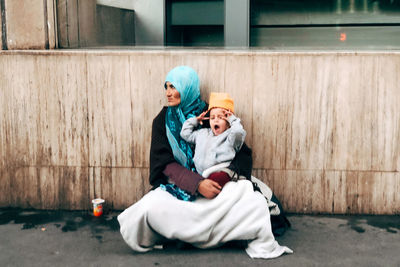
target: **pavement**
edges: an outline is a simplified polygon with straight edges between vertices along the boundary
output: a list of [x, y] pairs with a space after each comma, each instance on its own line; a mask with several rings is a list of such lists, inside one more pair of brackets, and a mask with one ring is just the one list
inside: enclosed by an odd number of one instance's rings
[[86, 211], [44, 211], [3, 208], [0, 212], [0, 266], [214, 266], [375, 266], [400, 266], [400, 215], [387, 216], [303, 215], [293, 214], [287, 215], [293, 226], [281, 237], [277, 238], [278, 242], [289, 247], [294, 250], [294, 254], [284, 255], [278, 258], [266, 260], [258, 259], [251, 259], [240, 246], [228, 245], [213, 249], [182, 248], [174, 243], [169, 244], [166, 248], [145, 253], [138, 253], [131, 250], [124, 242], [119, 232], [119, 225], [116, 217], [119, 212], [110, 212], [98, 218]]

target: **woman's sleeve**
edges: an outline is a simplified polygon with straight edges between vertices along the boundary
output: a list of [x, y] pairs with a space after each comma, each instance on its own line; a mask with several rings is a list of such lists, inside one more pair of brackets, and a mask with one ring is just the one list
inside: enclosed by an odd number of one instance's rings
[[150, 154], [150, 184], [155, 188], [162, 184], [168, 183], [168, 178], [179, 187], [193, 194], [196, 192], [198, 184], [203, 178], [200, 175], [189, 170], [177, 163], [175, 159], [166, 134], [165, 123], [165, 117], [166, 109], [164, 108], [153, 121]]
[[165, 166], [170, 163], [175, 161], [173, 154], [166, 135], [165, 124], [165, 117], [166, 109], [164, 108], [156, 117], [153, 121], [152, 128], [151, 142], [150, 155], [150, 183], [153, 187], [157, 187], [161, 184], [167, 183], [168, 179], [163, 173]]
[[170, 180], [180, 188], [189, 192], [193, 195], [196, 193], [199, 184], [201, 180], [205, 179], [204, 178], [198, 174], [189, 170], [178, 163], [176, 162], [172, 162], [174, 163], [169, 163], [165, 168], [163, 172]]

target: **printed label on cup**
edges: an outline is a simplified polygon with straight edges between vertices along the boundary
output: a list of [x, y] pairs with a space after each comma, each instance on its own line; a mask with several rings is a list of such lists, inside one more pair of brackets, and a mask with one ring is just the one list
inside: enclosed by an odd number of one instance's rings
[[105, 201], [104, 199], [96, 198], [98, 199], [94, 199], [92, 200], [93, 206], [93, 212], [94, 216], [98, 217], [102, 215], [103, 213], [103, 204]]

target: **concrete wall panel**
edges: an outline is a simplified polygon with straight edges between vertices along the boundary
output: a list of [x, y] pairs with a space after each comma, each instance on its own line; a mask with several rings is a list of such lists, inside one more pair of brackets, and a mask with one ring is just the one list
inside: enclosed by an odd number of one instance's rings
[[90, 199], [98, 198], [102, 198], [106, 200], [105, 207], [111, 209], [123, 210], [139, 200], [145, 194], [149, 191], [151, 187], [148, 182], [148, 177], [149, 173], [148, 168], [114, 168], [94, 167], [90, 169], [89, 177], [90, 181]]
[[281, 202], [285, 210], [289, 212], [302, 213], [312, 213], [343, 214], [347, 213], [354, 214], [398, 214], [400, 209], [400, 203], [398, 194], [399, 186], [399, 173], [375, 172], [335, 171], [295, 170], [275, 170], [255, 169], [253, 174], [268, 184]]
[[134, 167], [149, 167], [149, 150], [151, 139], [151, 132], [152, 122], [154, 118], [160, 111], [165, 102], [165, 97], [164, 80], [166, 76], [164, 66], [164, 57], [159, 55], [135, 55], [129, 57], [129, 65], [130, 91], [131, 97], [130, 102], [132, 109], [132, 125], [131, 138], [133, 142], [133, 163]]
[[47, 2], [47, 19], [48, 35], [49, 49], [53, 49], [58, 47], [57, 36], [56, 8], [55, 9], [56, 4], [56, 0], [46, 0]]
[[38, 137], [38, 126], [40, 118], [39, 113], [39, 94], [38, 77], [34, 77], [35, 61], [35, 57], [18, 55], [19, 56], [2, 56], [4, 69], [9, 70], [8, 75], [5, 75], [2, 80], [3, 94], [3, 112], [8, 115], [3, 116], [2, 130], [2, 134], [1, 138], [4, 145], [3, 151], [5, 166], [13, 165], [14, 166], [35, 166], [39, 150], [38, 146], [39, 142]]
[[91, 198], [100, 197], [105, 198], [109, 208], [123, 209], [140, 199], [149, 190], [148, 175], [152, 120], [166, 103], [163, 86], [165, 77], [169, 70], [178, 65], [191, 65], [200, 75], [202, 98], [207, 101], [211, 91], [227, 91], [235, 100], [236, 112], [242, 119], [248, 134], [247, 142], [252, 146], [255, 170], [253, 174], [266, 182], [278, 197], [287, 211], [305, 213], [343, 213], [398, 214], [400, 210], [400, 143], [400, 92], [399, 84], [400, 53], [328, 53], [280, 53], [176, 50], [178, 51], [102, 51], [22, 52], [0, 51], [0, 67], [5, 70], [0, 75], [0, 189], [6, 192], [0, 196], [0, 206], [11, 206], [50, 209], [89, 209]]
[[[374, 86], [374, 76], [372, 75], [374, 66], [369, 57], [362, 57], [351, 56], [347, 57], [338, 57], [336, 61], [337, 69], [335, 73], [337, 82], [334, 88], [335, 92], [334, 98], [334, 112], [331, 148], [332, 152], [327, 160], [327, 168], [334, 169], [361, 170], [368, 170], [371, 168], [372, 138], [372, 134], [371, 130], [375, 122], [371, 116], [374, 111], [372, 109], [372, 94]], [[361, 79], [355, 79], [355, 77], [364, 77]]]
[[98, 56], [92, 55], [87, 57], [88, 88], [89, 132], [90, 166], [96, 166], [110, 167], [114, 166], [123, 167], [133, 167], [133, 161], [135, 156], [133, 152], [134, 147], [133, 142], [134, 138], [133, 133], [133, 129], [130, 82], [129, 61], [129, 57]]
[[[3, 22], [2, 18], [1, 13], [0, 13], [0, 50], [3, 49], [3, 33], [2, 28]], [[1, 12], [2, 8], [1, 7], [1, 1], [0, 3], [0, 12]]]
[[7, 31], [7, 41], [8, 49], [45, 49], [45, 39], [46, 31], [45, 33], [44, 0], [32, 0], [28, 6], [24, 0], [5, 0]]
[[50, 162], [50, 165], [63, 166], [88, 166], [88, 119], [86, 69], [86, 61], [85, 57], [68, 56], [51, 56], [49, 57], [38, 57], [34, 71], [34, 76], [37, 80], [38, 86], [33, 93], [38, 94], [39, 115], [40, 120], [37, 126], [39, 136], [41, 153], [36, 152], [39, 158], [36, 161], [37, 166], [44, 162]]
[[[135, 41], [136, 45], [141, 45], [164, 46], [164, 32], [165, 24], [164, 20], [165, 16], [165, 1], [160, 0], [146, 1], [134, 0], [130, 2], [132, 3], [132, 7], [135, 12]], [[124, 3], [124, 5], [129, 5], [128, 3]]]
[[375, 72], [368, 74], [375, 75], [372, 96], [372, 112], [371, 116], [373, 120], [373, 124], [371, 128], [372, 133], [372, 169], [376, 170], [399, 171], [400, 167], [400, 105], [396, 101], [400, 100], [400, 68], [400, 60], [394, 60], [389, 56], [383, 56], [374, 60], [370, 59], [371, 64], [375, 64]]
[[[247, 134], [245, 141], [248, 146], [253, 147], [253, 142], [252, 138], [253, 134], [253, 114], [252, 110], [254, 94], [253, 93], [254, 88], [252, 76], [253, 76], [253, 57], [248, 55], [241, 56], [227, 56], [225, 60], [225, 68], [221, 76], [225, 77], [224, 88], [213, 88], [212, 91], [222, 91], [229, 92], [234, 101], [235, 114], [240, 118]], [[247, 66], [244, 69], [243, 66]]]
[[[329, 77], [334, 72], [329, 63], [333, 58], [328, 56], [323, 58], [304, 55], [306, 56], [291, 57], [289, 60], [291, 69], [287, 72], [281, 69], [281, 74], [290, 72], [294, 79], [290, 79], [290, 87], [288, 87], [287, 98], [287, 113], [290, 118], [287, 118], [288, 124], [286, 124], [287, 133], [286, 150], [286, 169], [322, 169], [324, 165], [324, 153], [326, 150], [326, 136], [329, 132], [327, 126], [332, 111], [331, 98], [333, 88], [329, 86], [331, 81]], [[279, 83], [274, 90], [281, 90]], [[277, 80], [281, 81], [285, 78], [282, 76]]]
[[253, 116], [253, 144], [257, 144], [252, 147], [253, 151], [253, 168], [281, 169], [285, 169], [286, 165], [286, 153], [287, 143], [291, 136], [290, 128], [291, 122], [292, 97], [291, 94], [293, 78], [293, 67], [288, 56], [267, 56], [262, 55], [254, 57], [253, 70], [253, 106], [252, 110]]
[[9, 172], [8, 171], [5, 167], [1, 166], [0, 167], [0, 192], [2, 192], [0, 195], [0, 207], [6, 207], [10, 206], [11, 201], [10, 197], [11, 193], [10, 182]]
[[[7, 140], [6, 141], [5, 124], [5, 118], [4, 114], [7, 114], [6, 109], [6, 97], [7, 87], [6, 87], [4, 82], [0, 82], [0, 114], [3, 114], [3, 116], [0, 116], [0, 169], [2, 169], [5, 164], [6, 154], [5, 152]], [[7, 64], [7, 58], [5, 57], [0, 57], [0, 69], [4, 70]], [[6, 74], [3, 70], [0, 73], [0, 80], [5, 82], [6, 78]]]
[[74, 48], [79, 47], [79, 34], [78, 25], [79, 25], [78, 21], [79, 17], [78, 10], [78, 1], [72, 0], [71, 1], [65, 0], [57, 0], [57, 24], [58, 30], [57, 30], [59, 46], [63, 48]]
[[[77, 19], [79, 30], [78, 28], [79, 47], [84, 47], [93, 46], [97, 43], [96, 36], [96, 0], [88, 0], [84, 1], [77, 1], [78, 6]], [[113, 29], [116, 30], [118, 29]]]
[[8, 173], [10, 180], [10, 188], [11, 192], [9, 202], [7, 206], [24, 208], [47, 209], [56, 209], [79, 210], [90, 208], [90, 202], [88, 198], [89, 194], [88, 189], [88, 173], [87, 168], [75, 167], [16, 167], [18, 168], [8, 169]]
[[3, 90], [4, 112], [8, 115], [3, 118], [2, 128], [3, 133], [1, 139], [4, 146], [6, 165], [25, 166], [74, 166], [87, 165], [88, 160], [87, 147], [87, 105], [85, 72], [82, 68], [85, 58], [64, 56], [59, 57], [55, 56], [41, 57], [27, 56], [4, 56], [4, 67], [13, 71], [3, 79]]

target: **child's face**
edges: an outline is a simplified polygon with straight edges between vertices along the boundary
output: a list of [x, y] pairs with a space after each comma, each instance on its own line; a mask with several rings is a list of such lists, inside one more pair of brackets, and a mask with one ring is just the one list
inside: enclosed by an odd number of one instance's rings
[[216, 136], [222, 133], [227, 129], [229, 128], [229, 124], [227, 120], [226, 119], [226, 111], [222, 108], [213, 108], [210, 112], [210, 126], [215, 136]]

